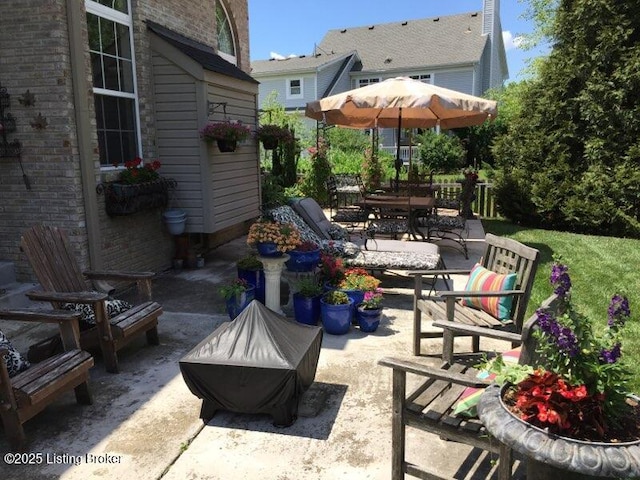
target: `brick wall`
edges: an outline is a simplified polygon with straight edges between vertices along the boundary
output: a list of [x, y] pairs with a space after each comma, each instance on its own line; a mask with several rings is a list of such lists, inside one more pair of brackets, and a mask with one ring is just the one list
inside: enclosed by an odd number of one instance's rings
[[[15, 262], [18, 279], [22, 281], [32, 280], [31, 270], [19, 250], [20, 233], [35, 223], [59, 225], [69, 232], [82, 269], [90, 267], [79, 146], [76, 129], [66, 5], [66, 0], [1, 0], [0, 5], [0, 82], [12, 96], [10, 111], [17, 120], [17, 131], [9, 136], [9, 140], [18, 139], [23, 143], [22, 165], [31, 185], [31, 190], [25, 189], [20, 164], [17, 159], [0, 158], [0, 259]], [[138, 84], [143, 157], [149, 159], [156, 157], [149, 34], [143, 21], [149, 19], [204, 43], [215, 46], [215, 0], [133, 0], [134, 36]], [[160, 271], [170, 266], [174, 248], [173, 239], [165, 230], [158, 210], [122, 217], [109, 218], [104, 211], [104, 196], [97, 196], [101, 240], [99, 248], [103, 269], [128, 269]], [[239, 67], [249, 72], [248, 19], [247, 0], [229, 0], [225, 4], [235, 23], [235, 32], [241, 46], [239, 50]], [[96, 183], [109, 179], [101, 175], [98, 162], [95, 123], [92, 119], [90, 132], [93, 157], [86, 161], [94, 166]], [[28, 90], [35, 95], [35, 105], [31, 107], [22, 106], [17, 99]], [[38, 113], [47, 118], [48, 126], [42, 130], [32, 128], [30, 124]], [[87, 50], [85, 54], [86, 78], [90, 85], [90, 58]], [[93, 98], [90, 89], [86, 92], [89, 102], [89, 115], [93, 119]], [[81, 24], [85, 46], [87, 24]]]

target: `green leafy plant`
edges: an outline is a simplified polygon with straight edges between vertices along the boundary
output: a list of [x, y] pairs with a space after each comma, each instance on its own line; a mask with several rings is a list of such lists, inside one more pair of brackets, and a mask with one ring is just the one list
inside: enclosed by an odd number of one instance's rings
[[240, 295], [245, 292], [250, 288], [250, 284], [244, 279], [240, 278], [236, 278], [228, 284], [224, 285], [219, 288], [219, 293], [223, 296], [225, 300], [229, 300]]
[[345, 290], [359, 290], [367, 292], [376, 291], [380, 284], [380, 280], [371, 275], [365, 270], [361, 268], [350, 268], [345, 271], [343, 279], [337, 284], [338, 288]]
[[317, 279], [311, 278], [303, 278], [296, 283], [296, 289], [298, 293], [302, 296], [310, 298], [317, 297], [323, 293], [323, 288]]
[[461, 168], [464, 164], [466, 157], [466, 152], [458, 137], [445, 134], [439, 134], [430, 130], [427, 130], [417, 138], [420, 143], [420, 157], [422, 162], [428, 169], [446, 173]]
[[240, 122], [222, 121], [224, 122], [209, 122], [200, 132], [200, 136], [207, 141], [221, 140], [234, 141], [240, 141], [244, 140], [250, 136], [251, 130]]
[[248, 255], [238, 260], [236, 264], [238, 268], [245, 270], [250, 270], [252, 271], [261, 270], [264, 268], [262, 262], [258, 259], [256, 255]]
[[349, 304], [349, 298], [347, 294], [341, 291], [337, 290], [333, 290], [328, 292], [324, 294], [323, 299], [325, 303], [334, 305], [338, 305]]
[[[132, 160], [125, 162], [124, 165], [127, 169], [120, 171], [118, 178], [118, 182], [125, 184], [135, 184], [148, 182], [156, 180], [160, 177], [158, 170], [162, 164], [157, 160], [144, 164], [142, 158], [137, 157]], [[118, 167], [119, 163], [113, 163], [114, 167]]]

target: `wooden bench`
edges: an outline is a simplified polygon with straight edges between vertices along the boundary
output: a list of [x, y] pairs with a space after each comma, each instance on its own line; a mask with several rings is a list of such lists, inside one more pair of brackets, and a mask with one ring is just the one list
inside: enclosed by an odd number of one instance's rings
[[0, 312], [0, 319], [20, 321], [58, 323], [64, 351], [28, 368], [12, 377], [9, 377], [7, 366], [3, 359], [8, 350], [0, 348], [0, 415], [5, 433], [13, 450], [23, 450], [26, 444], [26, 439], [23, 424], [34, 416], [65, 392], [74, 389], [77, 402], [81, 404], [92, 404], [93, 400], [89, 386], [89, 370], [94, 364], [92, 356], [79, 348], [79, 313], [64, 311], [9, 310]]

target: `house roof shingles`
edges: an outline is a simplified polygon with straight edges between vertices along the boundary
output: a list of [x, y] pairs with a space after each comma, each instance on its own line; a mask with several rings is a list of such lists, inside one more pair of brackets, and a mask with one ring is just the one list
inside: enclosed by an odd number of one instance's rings
[[150, 20], [146, 20], [147, 28], [189, 57], [198, 63], [207, 70], [252, 83], [260, 83], [251, 76], [236, 66], [219, 56], [212, 47], [184, 36]]
[[433, 67], [449, 65], [466, 64], [478, 62], [489, 37], [482, 35], [482, 12], [464, 14], [388, 23], [361, 27], [329, 30], [318, 47], [320, 51], [338, 54], [350, 51], [355, 49], [361, 59], [363, 72], [372, 72], [388, 70]]
[[279, 60], [276, 59], [264, 60], [251, 61], [252, 74], [284, 73], [288, 72], [317, 70], [336, 61], [341, 61], [350, 55], [355, 54], [354, 49], [351, 48], [334, 54], [326, 54], [319, 52], [315, 55], [305, 55], [294, 57], [290, 57]]

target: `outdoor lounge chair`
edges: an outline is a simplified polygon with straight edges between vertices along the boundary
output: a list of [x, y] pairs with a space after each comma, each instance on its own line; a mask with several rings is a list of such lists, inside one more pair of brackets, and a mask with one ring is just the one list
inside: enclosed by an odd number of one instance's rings
[[[268, 212], [268, 216], [280, 222], [292, 222], [299, 230], [303, 241], [311, 241], [321, 246], [325, 250], [342, 256], [346, 266], [356, 266], [373, 270], [431, 270], [440, 265], [440, 258], [438, 247], [429, 243], [420, 242], [420, 249], [412, 250], [411, 246], [407, 245], [404, 250], [398, 249], [404, 245], [412, 242], [394, 242], [398, 247], [396, 251], [370, 250], [365, 250], [363, 245], [347, 241], [349, 233], [343, 228], [330, 222], [315, 200], [307, 198], [294, 202], [295, 210], [290, 206], [282, 206]], [[313, 215], [309, 224], [305, 221], [298, 211], [304, 211], [306, 216]], [[301, 203], [307, 206], [302, 210]]]
[[[474, 369], [460, 363], [445, 362], [439, 368], [397, 358], [383, 358], [377, 363], [393, 369], [392, 388], [392, 480], [403, 480], [406, 474], [425, 479], [445, 478], [437, 473], [406, 461], [405, 456], [407, 438], [406, 429], [412, 427], [437, 435], [444, 439], [467, 444], [499, 455], [498, 476], [499, 480], [507, 480], [511, 478], [512, 470], [512, 452], [508, 445], [503, 444], [490, 435], [478, 417], [455, 416], [454, 412], [457, 404], [468, 387], [481, 389], [490, 384], [489, 380], [478, 378]], [[535, 351], [535, 340], [532, 334], [537, 322], [537, 315], [533, 315], [524, 325], [521, 334], [505, 332], [494, 332], [493, 338], [523, 345], [517, 361], [522, 364], [530, 363]], [[554, 312], [560, 305], [558, 297], [553, 295], [540, 307]], [[407, 374], [419, 377], [420, 381], [411, 393], [407, 393]], [[469, 334], [476, 334], [474, 327], [469, 327]]]
[[92, 404], [93, 400], [89, 387], [89, 370], [94, 364], [92, 356], [79, 348], [79, 313], [67, 311], [7, 310], [0, 312], [0, 319], [4, 320], [49, 323], [58, 323], [63, 347], [63, 351], [39, 363], [31, 365], [19, 354], [0, 331], [0, 416], [5, 434], [12, 449], [17, 451], [25, 449], [26, 439], [23, 424], [71, 389], [75, 390], [76, 401], [80, 404]]
[[[83, 349], [91, 350], [99, 346], [104, 358], [106, 370], [113, 373], [118, 373], [117, 351], [139, 334], [146, 333], [148, 345], [159, 345], [157, 328], [158, 318], [162, 313], [162, 307], [151, 299], [151, 279], [155, 275], [151, 272], [81, 272], [66, 234], [63, 230], [52, 226], [36, 225], [25, 232], [21, 240], [21, 248], [25, 253], [44, 291], [33, 291], [26, 294], [31, 300], [51, 302], [54, 308], [72, 307], [84, 311], [81, 325], [80, 344]], [[88, 288], [87, 279], [98, 281], [117, 281], [137, 284], [138, 292], [142, 302], [128, 309], [120, 308], [121, 302], [117, 301], [109, 302], [106, 294], [92, 291]]]
[[[472, 352], [479, 351], [479, 336], [491, 336], [490, 330], [507, 330], [517, 334], [521, 331], [539, 260], [539, 251], [514, 240], [487, 234], [485, 238], [485, 249], [478, 267], [474, 271], [481, 274], [482, 268], [487, 269], [487, 273], [500, 275], [515, 274], [515, 280], [512, 288], [493, 290], [480, 290], [448, 291], [438, 292], [436, 296], [424, 295], [422, 288], [423, 275], [438, 275], [471, 274], [469, 270], [415, 272], [414, 301], [414, 339], [413, 351], [414, 355], [421, 355], [421, 339], [443, 337], [443, 359], [452, 364], [454, 336], [467, 336], [471, 325], [473, 329]], [[505, 305], [506, 315], [497, 315], [490, 313], [488, 308], [469, 304], [474, 303], [473, 299], [481, 300], [497, 297], [511, 297], [511, 306]], [[445, 326], [443, 332], [422, 332], [422, 316], [423, 312], [434, 320], [434, 325]], [[493, 277], [496, 281], [495, 285], [503, 285], [497, 281], [502, 277]], [[462, 324], [465, 328], [459, 329]]]

